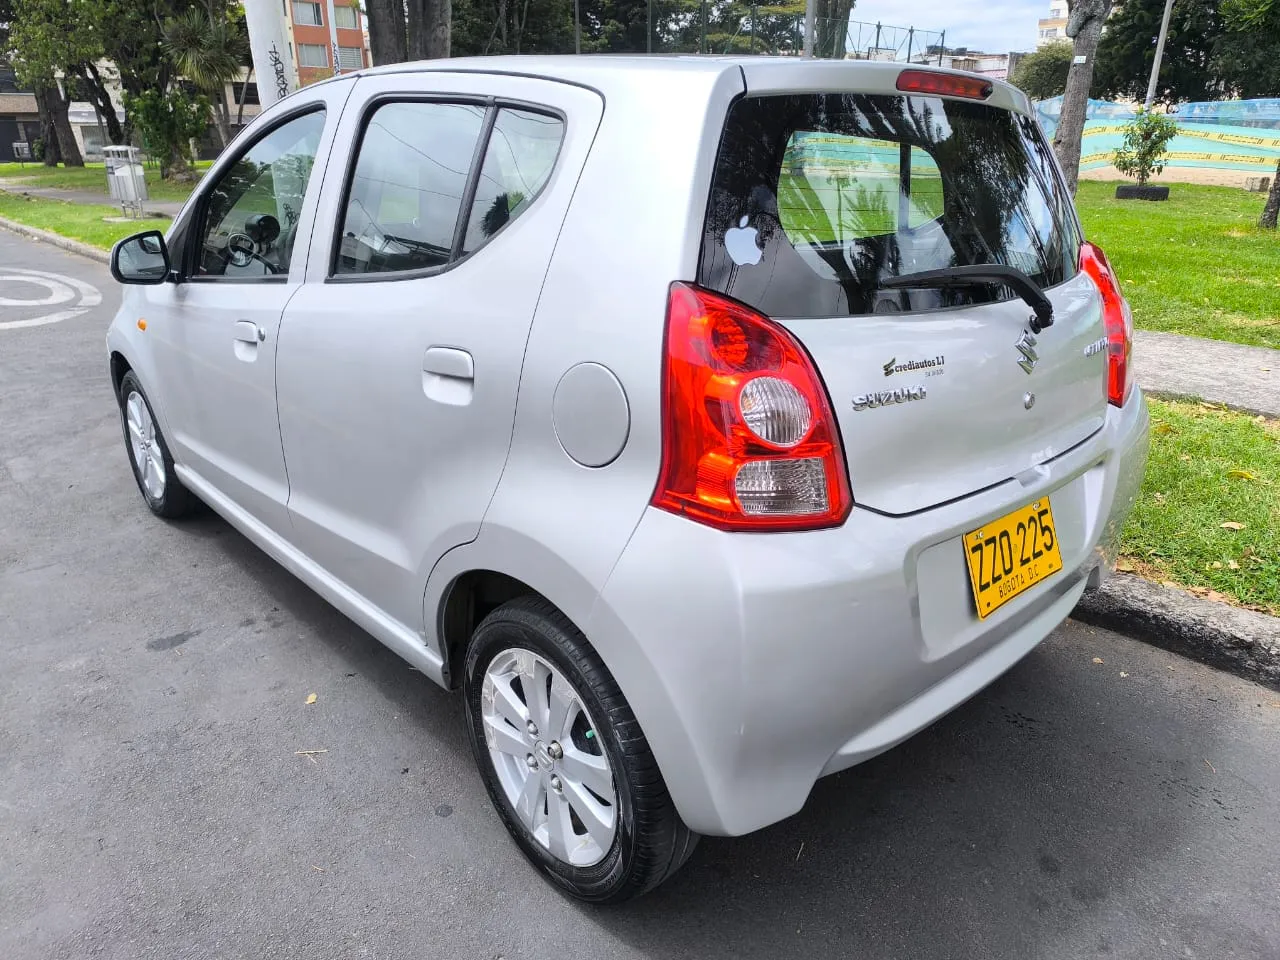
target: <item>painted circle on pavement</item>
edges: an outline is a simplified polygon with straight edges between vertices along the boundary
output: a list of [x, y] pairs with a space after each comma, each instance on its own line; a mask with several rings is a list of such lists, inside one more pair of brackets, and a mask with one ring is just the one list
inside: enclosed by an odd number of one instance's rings
[[[75, 278], [60, 274], [23, 268], [0, 268], [0, 307], [14, 308], [55, 307], [61, 308], [31, 317], [13, 320], [0, 319], [0, 330], [40, 326], [55, 323], [81, 315], [102, 302], [101, 292], [93, 285]], [[37, 287], [38, 291], [34, 297], [22, 295], [25, 288]]]

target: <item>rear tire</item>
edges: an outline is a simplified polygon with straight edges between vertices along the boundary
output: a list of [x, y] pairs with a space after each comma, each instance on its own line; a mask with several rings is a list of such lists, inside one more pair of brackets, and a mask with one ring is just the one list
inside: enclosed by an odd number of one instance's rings
[[[610, 673], [579, 631], [553, 605], [542, 599], [520, 598], [495, 609], [476, 629], [465, 657], [463, 685], [470, 740], [483, 779], [497, 812], [527, 858], [559, 886], [579, 899], [595, 903], [618, 903], [638, 896], [661, 884], [689, 858], [698, 838], [679, 817], [640, 725]], [[539, 731], [531, 732], [533, 717], [556, 717], [554, 704], [571, 698], [577, 701]], [[568, 843], [549, 833], [558, 809], [563, 810]], [[604, 779], [575, 778], [585, 758], [596, 773], [605, 765]], [[533, 679], [545, 683], [546, 697], [540, 704]], [[528, 746], [527, 768], [519, 756], [522, 742]], [[605, 814], [595, 821], [587, 808]], [[581, 791], [582, 782], [592, 787], [588, 795]]]
[[118, 398], [126, 450], [136, 483], [149, 509], [158, 516], [168, 519], [180, 518], [190, 513], [197, 501], [176, 476], [174, 462], [148, 399], [133, 371], [128, 371], [121, 380]]

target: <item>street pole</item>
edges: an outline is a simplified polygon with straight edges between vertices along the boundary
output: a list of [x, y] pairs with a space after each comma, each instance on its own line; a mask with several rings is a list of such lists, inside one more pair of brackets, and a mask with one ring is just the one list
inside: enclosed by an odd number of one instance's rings
[[579, 0], [574, 0], [574, 27], [575, 55], [581, 54], [580, 43], [580, 17]]
[[940, 37], [939, 47], [938, 66], [943, 66], [943, 59], [945, 52], [945, 30], [943, 30]]
[[276, 0], [245, 0], [244, 5], [254, 73], [257, 75], [260, 101], [264, 109], [298, 88], [297, 74], [290, 56], [282, 14]]
[[647, 0], [647, 24], [646, 53], [653, 53], [653, 0]]
[[706, 50], [707, 6], [707, 0], [701, 0], [700, 8], [701, 12], [701, 25], [700, 32], [699, 53], [704, 54]]
[[327, 0], [327, 16], [330, 36], [332, 57], [332, 65], [334, 76], [341, 74], [339, 51], [339, 46], [333, 0]]
[[1175, 0], [1166, 0], [1154, 61], [1150, 77], [1145, 100], [1144, 109], [1150, 110], [1155, 94], [1161, 63], [1173, 6]]
[[806, 0], [805, 27], [803, 50], [803, 57], [808, 58], [813, 58], [816, 12], [816, 0]]

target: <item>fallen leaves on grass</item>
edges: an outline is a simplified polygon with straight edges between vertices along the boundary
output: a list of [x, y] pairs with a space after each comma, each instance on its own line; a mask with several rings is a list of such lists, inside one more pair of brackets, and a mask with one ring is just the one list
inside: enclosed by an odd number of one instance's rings
[[1234, 469], [1227, 472], [1227, 477], [1235, 479], [1241, 479], [1251, 481], [1257, 481], [1259, 477], [1248, 470]]
[[1173, 428], [1170, 424], [1161, 422], [1155, 425], [1152, 429], [1155, 434], [1160, 435], [1164, 435], [1172, 432]]
[[1245, 529], [1247, 525], [1243, 523], [1235, 521], [1227, 521], [1220, 524], [1221, 528], [1235, 531], [1239, 531]]

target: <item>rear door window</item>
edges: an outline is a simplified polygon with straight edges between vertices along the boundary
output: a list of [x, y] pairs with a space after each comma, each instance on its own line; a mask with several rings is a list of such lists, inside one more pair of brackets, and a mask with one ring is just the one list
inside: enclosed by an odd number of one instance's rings
[[984, 104], [925, 97], [830, 94], [749, 97], [738, 100], [730, 110], [718, 155], [704, 234], [698, 282], [778, 317], [813, 317], [925, 311], [1012, 298], [1013, 292], [998, 286], [934, 290], [885, 290], [880, 282], [899, 275], [969, 264], [998, 263], [1016, 267], [1047, 288], [1074, 276], [1079, 239], [1066, 195], [1056, 175], [1048, 145], [1033, 119]]
[[368, 120], [356, 158], [339, 233], [334, 276], [357, 277], [388, 273], [413, 274], [442, 269], [479, 249], [531, 205], [550, 178], [564, 133], [564, 121], [557, 116], [511, 106], [429, 101], [408, 101], [379, 104]]

